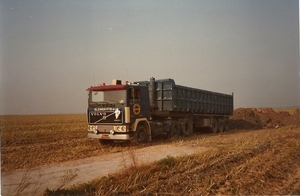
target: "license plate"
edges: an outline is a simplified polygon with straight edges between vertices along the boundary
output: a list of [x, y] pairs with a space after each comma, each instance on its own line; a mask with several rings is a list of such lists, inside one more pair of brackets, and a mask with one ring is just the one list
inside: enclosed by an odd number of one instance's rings
[[102, 139], [110, 139], [109, 135], [102, 135]]

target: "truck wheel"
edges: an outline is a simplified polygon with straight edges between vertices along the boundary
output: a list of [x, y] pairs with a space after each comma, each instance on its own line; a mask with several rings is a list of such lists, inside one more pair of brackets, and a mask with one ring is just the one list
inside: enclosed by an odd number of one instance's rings
[[180, 127], [181, 131], [180, 129], [181, 134], [185, 136], [189, 136], [192, 133], [193, 129], [193, 125], [192, 121], [188, 120], [190, 119], [184, 118], [186, 119], [181, 119], [179, 123], [180, 123]]
[[212, 122], [212, 131], [213, 133], [217, 133], [218, 131], [218, 121], [215, 119], [213, 119]]
[[219, 121], [218, 125], [219, 123], [219, 132], [224, 132], [224, 121], [220, 120]]
[[137, 143], [146, 143], [148, 141], [148, 137], [146, 128], [144, 126], [140, 125], [138, 125], [138, 127], [136, 131], [135, 138], [134, 138]]
[[178, 122], [173, 121], [171, 125], [167, 135], [168, 137], [168, 139], [175, 137], [179, 137], [180, 133], [180, 127], [178, 123]]
[[224, 123], [224, 132], [228, 131], [229, 129], [229, 122], [227, 118], [226, 121], [225, 119], [223, 125]]
[[111, 140], [107, 140], [99, 139], [100, 144], [103, 145], [110, 145], [115, 141]]

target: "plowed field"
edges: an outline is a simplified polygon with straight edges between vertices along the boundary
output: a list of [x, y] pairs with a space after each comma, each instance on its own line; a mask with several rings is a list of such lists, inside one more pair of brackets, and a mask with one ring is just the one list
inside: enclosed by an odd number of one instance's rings
[[[87, 123], [84, 115], [15, 116], [1, 116], [2, 123], [1, 132], [2, 136], [1, 147], [2, 195], [29, 194], [37, 193], [41, 195], [46, 188], [52, 189], [47, 194], [74, 194], [111, 195], [122, 194], [126, 195], [137, 194], [152, 194], [150, 193], [179, 195], [220, 194], [300, 194], [300, 169], [299, 165], [300, 153], [300, 110], [298, 109], [293, 112], [276, 112], [271, 109], [240, 108], [236, 110], [230, 121], [230, 132], [215, 135], [196, 131], [193, 136], [180, 138], [166, 141], [159, 139], [150, 144], [137, 146], [133, 148], [126, 144], [120, 144], [113, 146], [101, 146], [97, 140], [88, 139], [86, 135]], [[97, 169], [83, 177], [79, 166], [83, 164], [99, 165], [105, 156], [113, 156], [109, 160], [116, 161], [113, 157], [119, 157], [118, 168], [114, 167], [110, 169], [111, 178], [95, 179], [108, 174], [104, 172], [97, 173]], [[43, 174], [43, 168], [56, 168], [64, 167], [58, 176], [55, 186], [45, 180], [37, 186], [32, 186]], [[65, 189], [74, 184], [87, 182], [96, 179], [86, 187], [82, 186], [72, 189]], [[176, 154], [171, 148], [182, 153]], [[123, 168], [122, 173], [114, 173]], [[155, 161], [150, 166], [146, 163]], [[165, 160], [157, 161], [165, 156]], [[15, 179], [10, 176], [20, 176]], [[5, 189], [8, 194], [2, 194]], [[116, 183], [109, 183], [112, 179]], [[143, 156], [148, 158], [145, 162]], [[124, 178], [126, 181], [118, 182]]]

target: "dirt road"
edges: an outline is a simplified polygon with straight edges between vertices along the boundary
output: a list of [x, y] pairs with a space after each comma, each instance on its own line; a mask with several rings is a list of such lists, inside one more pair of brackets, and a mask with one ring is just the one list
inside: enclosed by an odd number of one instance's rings
[[131, 149], [126, 152], [120, 152], [104, 155], [73, 161], [66, 162], [58, 164], [41, 167], [28, 170], [21, 170], [2, 173], [2, 181], [1, 194], [6, 196], [7, 195], [42, 195], [47, 188], [49, 189], [66, 188], [76, 184], [83, 183], [108, 175], [127, 167], [133, 165], [135, 160], [139, 164], [159, 160], [165, 157], [170, 156], [177, 157], [175, 156], [187, 155], [207, 150], [207, 147], [198, 147], [169, 144], [165, 144], [163, 145], [158, 145], [135, 149]]

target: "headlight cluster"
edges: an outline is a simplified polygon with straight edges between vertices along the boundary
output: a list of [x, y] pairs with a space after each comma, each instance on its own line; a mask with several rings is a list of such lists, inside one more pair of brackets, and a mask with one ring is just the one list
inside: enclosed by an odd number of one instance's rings
[[117, 132], [126, 132], [126, 126], [114, 126], [114, 131]]
[[96, 134], [98, 133], [97, 126], [93, 125], [88, 125], [88, 131], [93, 132]]

